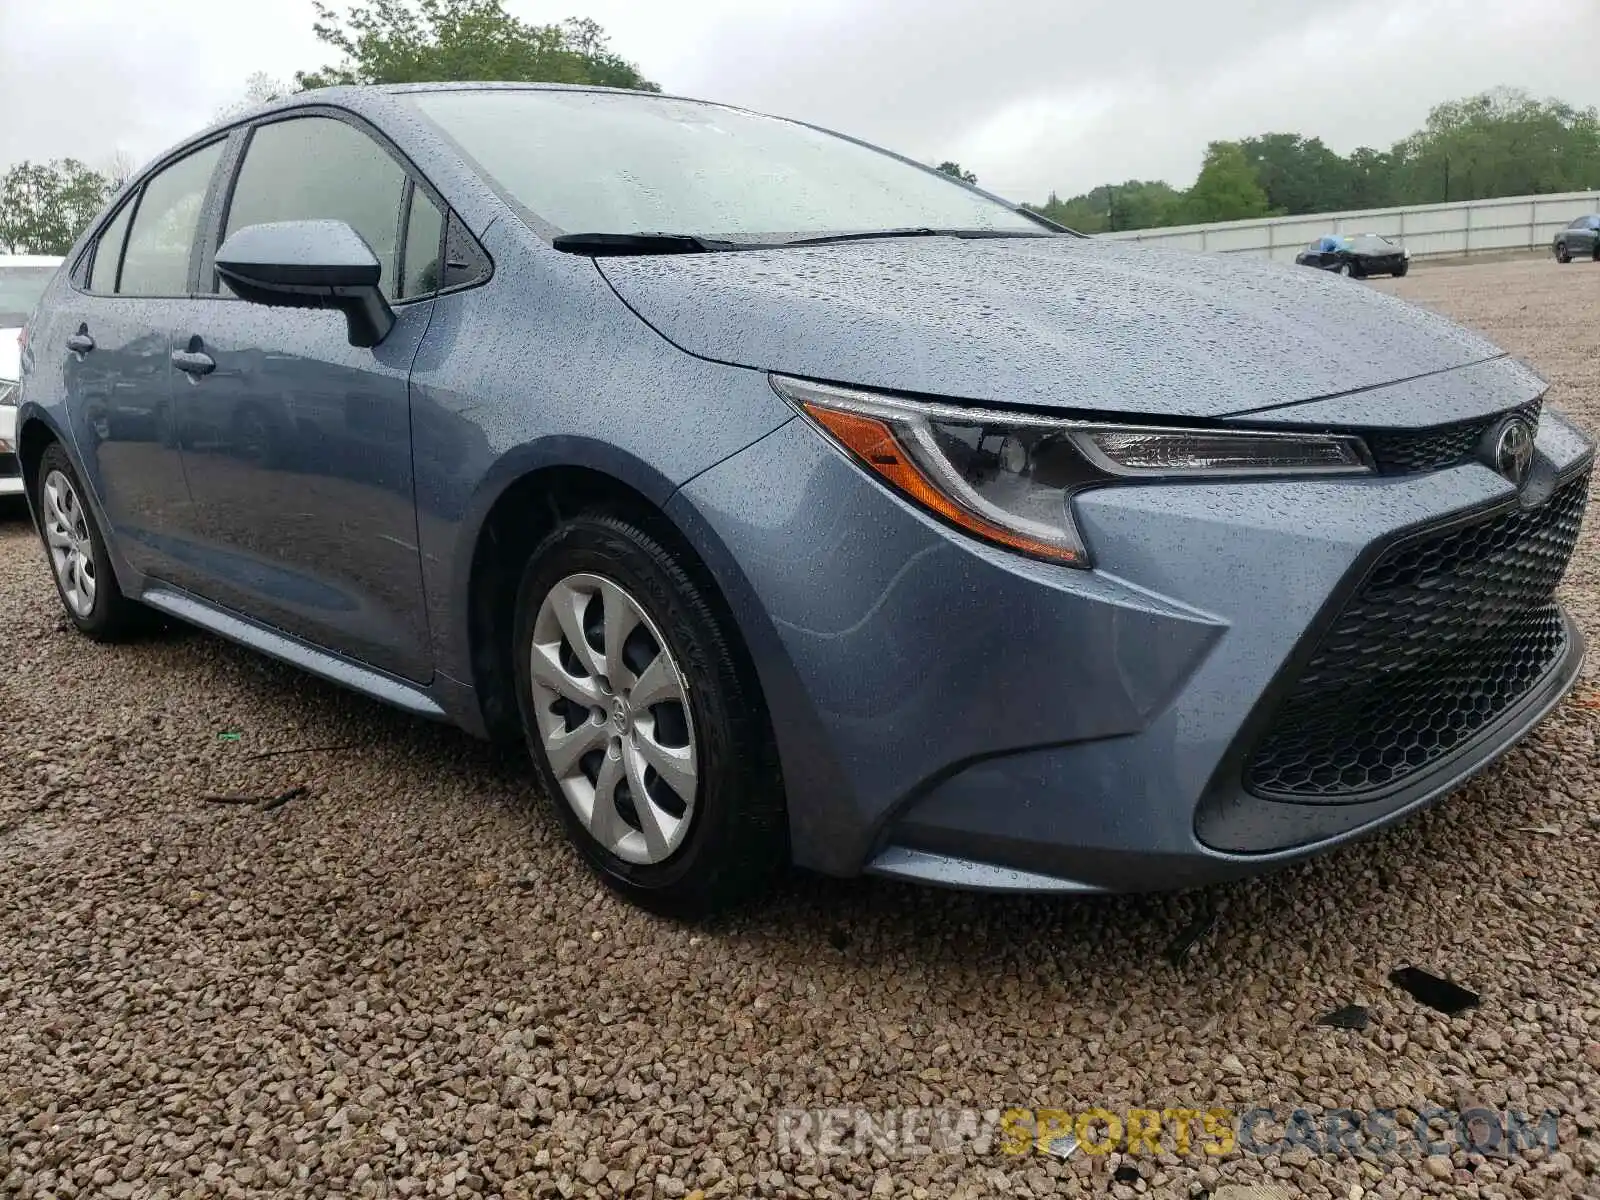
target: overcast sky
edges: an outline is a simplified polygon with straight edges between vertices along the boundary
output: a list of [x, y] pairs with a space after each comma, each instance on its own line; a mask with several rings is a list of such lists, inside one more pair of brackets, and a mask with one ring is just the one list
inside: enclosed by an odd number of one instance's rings
[[[1159, 177], [1185, 187], [1196, 173], [1206, 141], [1274, 130], [1318, 135], [1342, 153], [1364, 143], [1384, 148], [1422, 123], [1430, 105], [1506, 82], [1583, 106], [1600, 104], [1600, 0], [928, 0], [506, 0], [509, 8], [532, 22], [591, 15], [610, 31], [614, 46], [667, 90], [805, 119], [866, 138], [928, 162], [957, 158], [987, 187], [1016, 199], [1042, 200], [1052, 188], [1066, 196], [1106, 181]], [[139, 162], [208, 122], [258, 69], [285, 79], [330, 60], [313, 35], [311, 0], [0, 0], [0, 168], [22, 158], [77, 157], [102, 168], [119, 149]]]

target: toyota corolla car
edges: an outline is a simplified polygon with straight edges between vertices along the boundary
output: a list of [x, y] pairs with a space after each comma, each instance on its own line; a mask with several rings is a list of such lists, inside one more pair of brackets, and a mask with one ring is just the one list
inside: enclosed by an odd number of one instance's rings
[[61, 258], [44, 256], [0, 255], [0, 503], [15, 504], [23, 492], [23, 483], [15, 451], [17, 384], [20, 371], [20, 337], [23, 326], [61, 262]]
[[91, 638], [126, 637], [152, 612], [186, 620], [404, 710], [526, 743], [551, 806], [586, 859], [628, 897], [661, 910], [696, 911], [748, 896], [785, 864], [978, 888], [1079, 892], [1187, 887], [1274, 867], [1370, 832], [1445, 794], [1524, 735], [1572, 686], [1584, 642], [1554, 598], [1586, 504], [1592, 444], [1544, 399], [1545, 383], [1496, 347], [1434, 314], [1313, 271], [1087, 239], [899, 156], [791, 121], [660, 95], [522, 85], [433, 85], [311, 92], [194, 137], [140, 172], [84, 235], [45, 299], [24, 350], [20, 445], [32, 508], [69, 619]]

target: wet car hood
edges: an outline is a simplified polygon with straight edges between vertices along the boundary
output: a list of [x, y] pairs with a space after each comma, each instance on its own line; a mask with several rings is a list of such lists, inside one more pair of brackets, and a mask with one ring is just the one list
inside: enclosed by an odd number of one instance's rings
[[1360, 390], [1497, 357], [1500, 349], [1435, 314], [1334, 275], [1238, 257], [1222, 258], [1093, 239], [1059, 238], [970, 240], [930, 237], [737, 252], [596, 259], [596, 264], [621, 298], [666, 338], [691, 354], [742, 366], [873, 388], [1009, 405], [1180, 417], [1217, 417]]

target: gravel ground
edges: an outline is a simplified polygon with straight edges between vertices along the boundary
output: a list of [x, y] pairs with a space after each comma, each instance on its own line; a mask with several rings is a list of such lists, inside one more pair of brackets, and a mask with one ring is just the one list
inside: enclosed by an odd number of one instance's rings
[[[393, 713], [201, 633], [175, 631], [134, 647], [100, 648], [68, 632], [35, 541], [17, 516], [0, 521], [0, 999], [0, 1193], [27, 1196], [447, 1195], [814, 1196], [1074, 1195], [1600, 1196], [1600, 1008], [1595, 923], [1600, 901], [1595, 672], [1525, 744], [1446, 804], [1381, 836], [1279, 875], [1197, 895], [1064, 901], [966, 896], [877, 883], [795, 878], [763, 910], [698, 928], [664, 923], [616, 902], [584, 871], [537, 806], [525, 766], [462, 735]], [[1456, 1108], [1474, 1103], [1560, 1111], [1561, 1149], [1494, 1158], [1370, 1161], [1309, 1155], [1010, 1156], [980, 1145], [921, 1155], [864, 1146], [824, 1159], [782, 1145], [782, 1110], [856, 1105], [885, 1121], [898, 1108], [1111, 1107]], [[1539, 261], [1428, 269], [1382, 285], [1480, 327], [1552, 379], [1551, 400], [1600, 430], [1600, 269]], [[1404, 963], [1422, 966], [1481, 992], [1480, 1006], [1447, 1018], [1386, 981]], [[1600, 638], [1598, 524], [1592, 517], [1564, 590], [1592, 642]], [[205, 793], [277, 794], [298, 785], [307, 792], [270, 811], [203, 803]], [[1219, 918], [1179, 966], [1165, 951], [1209, 902]], [[1352, 1003], [1371, 1012], [1365, 1031], [1319, 1027], [1318, 1014]], [[329, 744], [342, 751], [258, 755]]]

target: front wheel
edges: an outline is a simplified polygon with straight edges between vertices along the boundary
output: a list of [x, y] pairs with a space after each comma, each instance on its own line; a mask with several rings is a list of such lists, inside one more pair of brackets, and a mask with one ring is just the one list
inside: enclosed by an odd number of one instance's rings
[[645, 529], [618, 514], [589, 513], [566, 520], [535, 549], [526, 565], [516, 601], [514, 632], [518, 696], [524, 731], [545, 792], [575, 846], [609, 885], [642, 907], [676, 916], [694, 916], [741, 902], [763, 889], [788, 862], [785, 803], [765, 704], [731, 622], [702, 576]]
[[1399, 278], [1405, 277], [1409, 272], [1409, 263], [1403, 263], [1393, 270], [1394, 277]]
[[1338, 270], [1338, 274], [1343, 277], [1350, 278], [1354, 276], [1354, 271], [1352, 266], [1348, 261], [1340, 264]]

